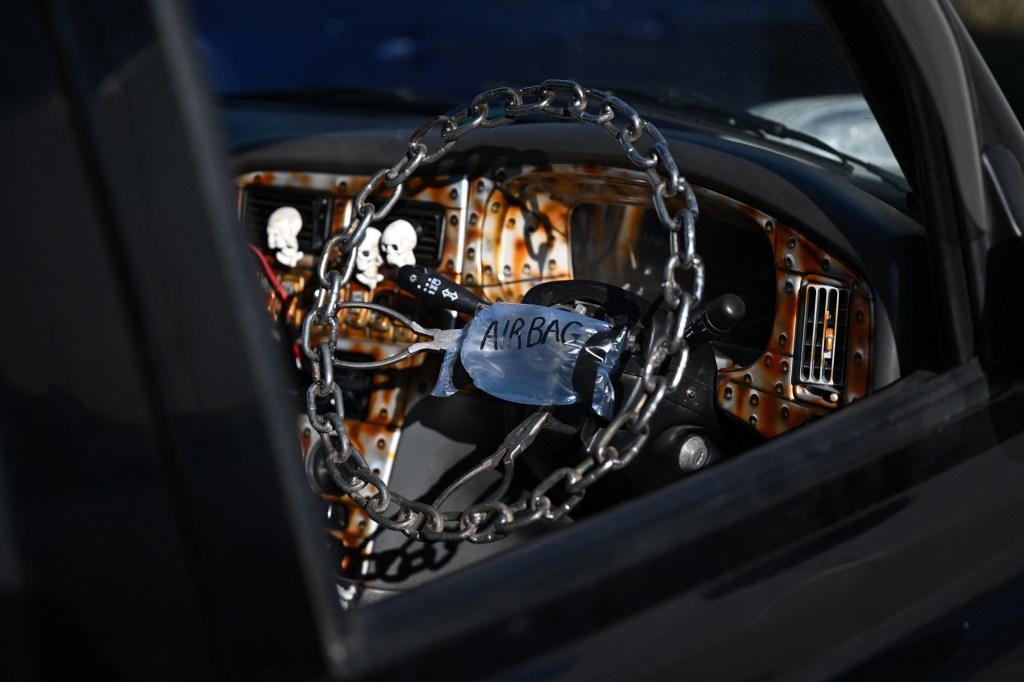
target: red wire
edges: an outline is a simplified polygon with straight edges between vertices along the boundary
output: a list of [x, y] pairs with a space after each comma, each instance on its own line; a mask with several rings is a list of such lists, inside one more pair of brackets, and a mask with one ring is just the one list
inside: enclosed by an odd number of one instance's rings
[[264, 255], [257, 246], [250, 243], [248, 245], [256, 255], [260, 261], [269, 280], [277, 295], [284, 304], [287, 300], [288, 296], [279, 280], [273, 271], [269, 263]]

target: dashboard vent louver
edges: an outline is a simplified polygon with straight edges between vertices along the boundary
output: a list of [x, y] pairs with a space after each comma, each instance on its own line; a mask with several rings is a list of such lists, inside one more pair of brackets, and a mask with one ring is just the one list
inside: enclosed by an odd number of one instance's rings
[[850, 295], [850, 290], [826, 284], [810, 283], [805, 287], [799, 365], [799, 380], [804, 383], [832, 386], [843, 386], [845, 381]]
[[267, 247], [266, 227], [270, 216], [274, 211], [283, 206], [291, 206], [297, 209], [303, 220], [303, 225], [298, 237], [299, 249], [309, 255], [319, 251], [330, 228], [334, 200], [329, 192], [296, 188], [253, 185], [245, 188], [243, 195], [241, 220], [248, 240], [266, 251]]

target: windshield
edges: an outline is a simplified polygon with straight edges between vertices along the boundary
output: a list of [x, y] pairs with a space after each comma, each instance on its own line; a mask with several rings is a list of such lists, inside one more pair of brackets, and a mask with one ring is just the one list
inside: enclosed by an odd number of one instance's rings
[[553, 3], [543, 0], [522, 0], [514, 4], [483, 3], [446, 9], [432, 3], [285, 3], [267, 0], [247, 2], [244, 11], [218, 3], [192, 0], [191, 10], [210, 69], [213, 88], [221, 94], [270, 91], [365, 87], [430, 93], [464, 101], [490, 85], [506, 82], [537, 82], [550, 78], [569, 78], [593, 87], [627, 84], [633, 90], [658, 93], [667, 88], [698, 92], [733, 106], [746, 107], [774, 100], [805, 96], [856, 92], [856, 85], [810, 0], [736, 0], [726, 3], [666, 0], [581, 0]]
[[528, 85], [552, 78], [572, 79], [589, 87], [613, 91], [640, 107], [644, 97], [668, 110], [681, 110], [684, 102], [712, 102], [714, 107], [754, 113], [820, 139], [831, 147], [888, 170], [899, 170], [839, 51], [811, 0], [737, 0], [715, 3], [698, 0], [574, 0], [556, 3], [539, 0], [522, 0], [512, 5], [484, 3], [444, 10], [430, 3], [284, 3], [268, 0], [252, 0], [243, 13], [219, 3], [191, 0], [191, 10], [214, 91], [222, 95], [275, 95], [342, 105], [385, 108], [400, 102], [403, 110], [434, 114], [464, 105], [480, 92], [501, 85]]

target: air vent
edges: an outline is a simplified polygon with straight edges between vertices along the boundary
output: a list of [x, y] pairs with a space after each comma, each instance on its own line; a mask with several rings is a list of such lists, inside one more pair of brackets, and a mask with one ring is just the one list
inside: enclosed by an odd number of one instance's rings
[[266, 226], [271, 214], [276, 210], [284, 206], [291, 206], [298, 210], [303, 222], [302, 228], [298, 236], [299, 249], [307, 254], [315, 253], [320, 249], [330, 228], [333, 205], [333, 197], [329, 192], [292, 188], [252, 185], [245, 188], [243, 195], [241, 220], [248, 240], [264, 249], [267, 248]]
[[819, 283], [811, 283], [805, 286], [799, 365], [799, 379], [803, 383], [831, 386], [843, 386], [845, 381], [850, 290]]
[[400, 202], [389, 214], [385, 222], [378, 226], [383, 230], [389, 222], [400, 218], [408, 221], [415, 227], [417, 234], [417, 242], [414, 252], [417, 264], [431, 267], [439, 265], [442, 256], [445, 222], [445, 214], [444, 207], [439, 204], [424, 202]]

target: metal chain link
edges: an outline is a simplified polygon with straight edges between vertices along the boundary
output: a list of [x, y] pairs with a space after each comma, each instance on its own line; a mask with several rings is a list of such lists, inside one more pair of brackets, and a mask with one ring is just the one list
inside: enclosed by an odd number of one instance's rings
[[[353, 221], [324, 245], [317, 268], [321, 287], [317, 303], [303, 320], [302, 349], [312, 363], [313, 380], [307, 392], [307, 413], [327, 452], [327, 467], [334, 482], [379, 525], [419, 541], [463, 541], [479, 543], [495, 541], [518, 529], [545, 520], [557, 520], [572, 511], [590, 486], [610, 471], [624, 468], [636, 457], [649, 437], [649, 422], [665, 395], [678, 388], [689, 356], [683, 335], [691, 311], [703, 297], [704, 267], [695, 247], [696, 197], [688, 182], [682, 177], [662, 134], [625, 102], [612, 95], [563, 80], [548, 80], [538, 85], [518, 89], [503, 87], [479, 94], [465, 110], [432, 118], [411, 135], [406, 155], [394, 165], [376, 172], [354, 199]], [[423, 166], [443, 158], [462, 137], [475, 129], [499, 127], [538, 114], [600, 126], [618, 141], [632, 163], [645, 171], [652, 188], [655, 212], [668, 233], [669, 247], [660, 294], [667, 319], [663, 335], [648, 342], [640, 390], [623, 399], [618, 413], [593, 437], [583, 460], [574, 467], [561, 467], [514, 504], [494, 499], [476, 503], [459, 512], [443, 512], [433, 505], [408, 499], [389, 489], [347, 437], [341, 391], [334, 378], [341, 291], [353, 275], [357, 247], [370, 223], [385, 219], [401, 196], [406, 180]], [[501, 446], [519, 453], [533, 442], [543, 421], [534, 412]], [[680, 194], [686, 205], [672, 216], [666, 205], [666, 199]], [[337, 249], [346, 260], [343, 272], [327, 269]], [[327, 340], [311, 346], [313, 325], [326, 329]], [[333, 396], [335, 409], [319, 413], [317, 400]], [[370, 201], [386, 187], [393, 191], [378, 207]], [[432, 152], [425, 139], [436, 130], [440, 141]], [[551, 493], [558, 488], [562, 502], [554, 503]], [[693, 280], [689, 289], [681, 282], [687, 275]], [[647, 142], [646, 153], [636, 145], [643, 140]]]

